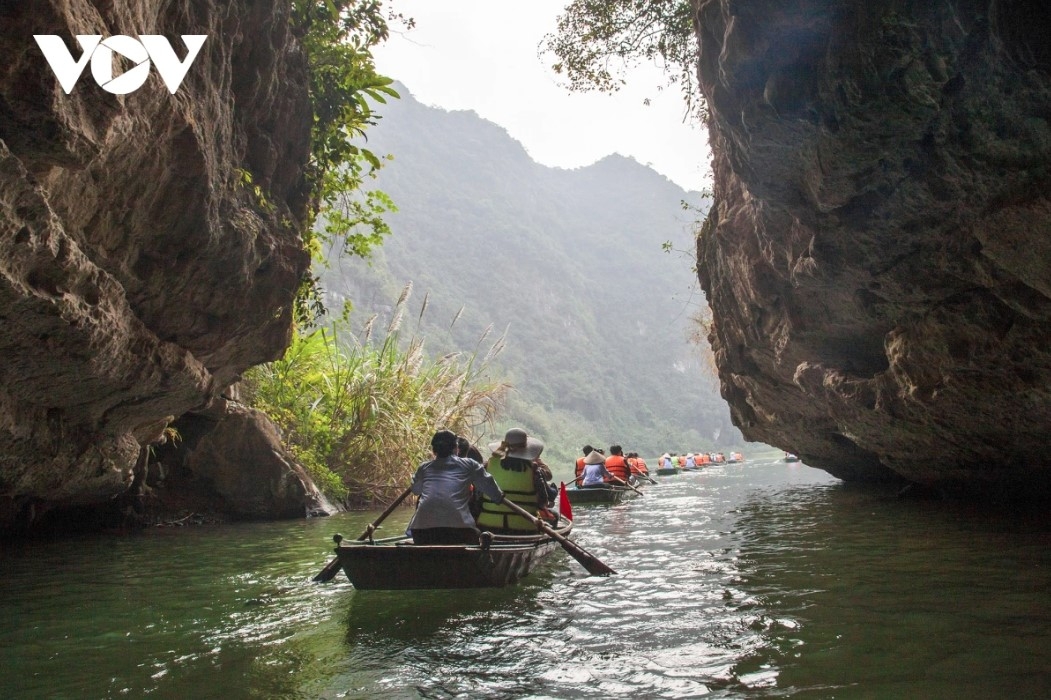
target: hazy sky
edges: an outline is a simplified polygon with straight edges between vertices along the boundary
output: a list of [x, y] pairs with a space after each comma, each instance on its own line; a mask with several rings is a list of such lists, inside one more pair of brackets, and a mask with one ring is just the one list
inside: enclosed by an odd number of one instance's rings
[[635, 69], [629, 76], [628, 85], [613, 95], [568, 93], [550, 67], [553, 57], [537, 57], [544, 35], [554, 30], [556, 18], [568, 0], [389, 0], [390, 7], [417, 20], [414, 30], [394, 32], [388, 42], [374, 51], [379, 71], [404, 83], [420, 102], [452, 110], [468, 109], [504, 127], [541, 164], [570, 168], [586, 165], [614, 152], [630, 156], [660, 172], [686, 189], [700, 190], [710, 182], [710, 158], [705, 131], [693, 121], [684, 122], [685, 108], [678, 86], [665, 87], [667, 81], [656, 67]]

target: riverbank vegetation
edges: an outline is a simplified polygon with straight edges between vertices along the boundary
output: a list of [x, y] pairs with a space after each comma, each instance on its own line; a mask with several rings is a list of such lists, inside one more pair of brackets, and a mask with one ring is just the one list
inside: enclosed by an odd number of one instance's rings
[[[382, 335], [375, 332], [376, 315], [356, 334], [351, 330], [347, 312], [330, 323], [316, 274], [305, 276], [297, 297], [296, 327], [291, 344], [281, 359], [248, 370], [242, 385], [247, 402], [265, 412], [282, 430], [283, 442], [327, 496], [349, 508], [386, 500], [404, 489], [416, 465], [427, 457], [427, 437], [439, 426], [473, 438], [490, 423], [507, 386], [485, 378], [489, 362], [503, 346], [499, 338], [480, 356], [487, 333], [470, 353], [449, 352], [436, 359], [427, 355], [419, 328], [428, 303], [424, 300], [411, 337], [403, 337], [402, 328], [412, 284], [405, 286]], [[325, 265], [324, 248], [338, 247], [345, 256], [367, 259], [391, 232], [384, 215], [397, 210], [385, 192], [367, 187], [390, 156], [380, 156], [364, 146], [365, 131], [380, 120], [375, 110], [397, 96], [390, 78], [377, 74], [371, 50], [387, 39], [391, 21], [412, 28], [413, 20], [386, 9], [379, 0], [294, 0], [292, 20], [307, 56], [313, 123], [307, 181], [309, 189], [308, 225], [301, 236], [316, 265]]]
[[369, 318], [358, 336], [349, 332], [349, 323], [344, 319], [296, 337], [282, 359], [249, 370], [244, 385], [251, 403], [264, 411], [281, 427], [286, 445], [327, 495], [349, 508], [390, 500], [406, 487], [416, 466], [429, 457], [428, 438], [438, 426], [475, 439], [490, 425], [508, 386], [487, 377], [490, 362], [503, 348], [503, 337], [486, 345], [490, 334], [483, 335], [472, 352], [449, 353], [435, 359], [428, 356], [418, 331], [428, 305], [425, 298], [416, 319], [414, 330], [407, 339], [402, 335], [412, 284], [404, 288], [382, 337], [375, 330], [376, 316]]

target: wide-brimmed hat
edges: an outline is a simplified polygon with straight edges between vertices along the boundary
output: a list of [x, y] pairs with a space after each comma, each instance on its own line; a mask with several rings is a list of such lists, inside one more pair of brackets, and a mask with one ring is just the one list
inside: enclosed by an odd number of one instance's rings
[[605, 458], [602, 454], [597, 451], [593, 451], [584, 457], [583, 462], [585, 465], [602, 464], [605, 462]]
[[491, 452], [502, 452], [505, 457], [509, 457], [533, 460], [539, 457], [544, 448], [543, 442], [538, 439], [529, 437], [525, 431], [521, 429], [515, 428], [507, 431], [502, 442], [491, 442], [488, 447]]

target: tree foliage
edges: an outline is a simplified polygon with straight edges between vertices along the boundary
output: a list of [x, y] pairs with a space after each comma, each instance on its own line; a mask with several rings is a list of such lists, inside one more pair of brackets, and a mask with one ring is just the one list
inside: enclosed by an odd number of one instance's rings
[[688, 105], [703, 114], [705, 107], [704, 102], [695, 89], [698, 52], [697, 40], [695, 35], [693, 3], [688, 0], [572, 0], [559, 17], [556, 32], [545, 37], [544, 50], [555, 56], [554, 71], [567, 78], [570, 89], [578, 91], [599, 90], [609, 92], [618, 90], [625, 82], [624, 71], [642, 61], [656, 63], [664, 69], [671, 84], [679, 84]]
[[[341, 239], [345, 251], [363, 258], [391, 232], [382, 215], [396, 208], [382, 191], [365, 189], [366, 182], [382, 167], [382, 159], [370, 150], [359, 145], [367, 127], [377, 122], [373, 104], [385, 104], [387, 98], [399, 96], [391, 86], [392, 80], [376, 72], [371, 49], [388, 38], [390, 21], [398, 20], [411, 27], [413, 20], [385, 12], [381, 0], [294, 0], [292, 18], [308, 58], [310, 78], [309, 92], [313, 111], [311, 156], [306, 173], [311, 190], [309, 216], [303, 236], [313, 258], [319, 260], [325, 243]], [[324, 312], [316, 277], [307, 275], [297, 300], [297, 321], [306, 326]]]

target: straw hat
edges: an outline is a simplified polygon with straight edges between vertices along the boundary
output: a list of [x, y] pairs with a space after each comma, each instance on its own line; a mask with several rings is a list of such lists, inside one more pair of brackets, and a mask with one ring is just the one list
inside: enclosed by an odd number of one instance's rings
[[584, 457], [583, 463], [586, 465], [601, 464], [605, 463], [605, 457], [597, 451], [593, 451]]
[[507, 431], [502, 442], [493, 442], [488, 445], [490, 452], [502, 452], [504, 457], [510, 457], [524, 459], [532, 461], [540, 455], [544, 448], [543, 442], [538, 439], [529, 437], [525, 431], [521, 429], [515, 428]]

